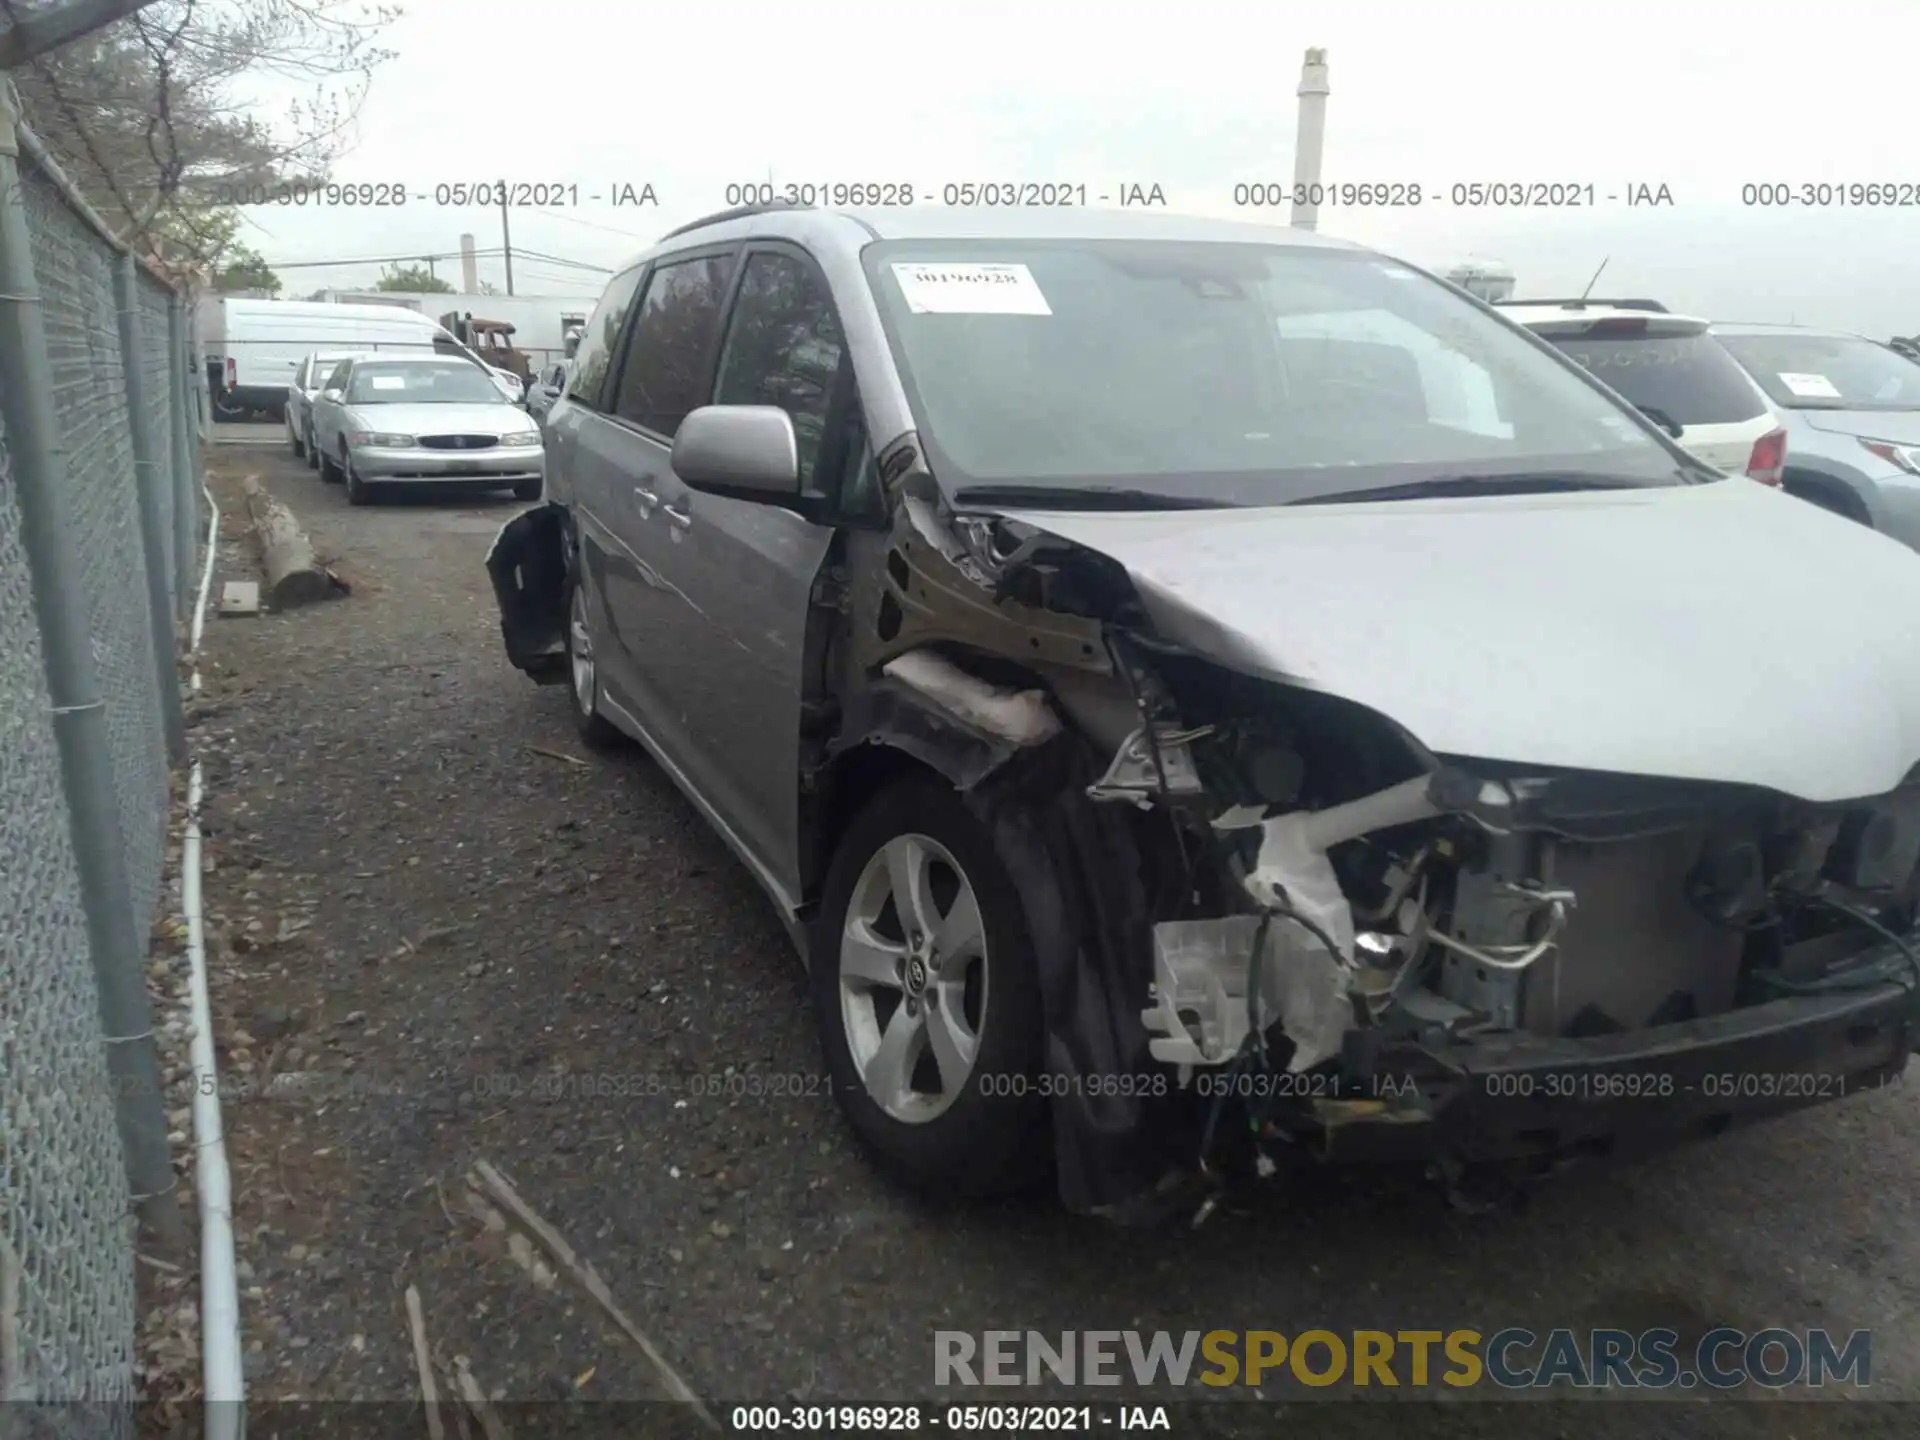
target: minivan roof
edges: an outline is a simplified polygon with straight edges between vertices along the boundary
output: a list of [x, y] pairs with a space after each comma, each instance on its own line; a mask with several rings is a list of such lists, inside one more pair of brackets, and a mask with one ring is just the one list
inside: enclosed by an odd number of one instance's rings
[[992, 239], [1021, 240], [1063, 239], [1215, 242], [1358, 251], [1368, 247], [1288, 226], [1182, 215], [1156, 208], [1098, 209], [1070, 206], [1026, 208], [1002, 207], [971, 208], [821, 209], [801, 207], [773, 207], [741, 212], [720, 212], [721, 217], [684, 227], [627, 259], [617, 270], [622, 273], [662, 252], [725, 240], [777, 233], [831, 248], [858, 250], [875, 241], [901, 239], [932, 240]]

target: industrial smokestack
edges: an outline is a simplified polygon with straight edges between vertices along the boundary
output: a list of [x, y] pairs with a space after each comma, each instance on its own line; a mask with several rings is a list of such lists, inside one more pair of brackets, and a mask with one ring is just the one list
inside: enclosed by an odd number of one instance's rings
[[478, 292], [476, 245], [475, 237], [471, 234], [462, 234], [460, 238], [460, 248], [463, 282], [463, 293], [471, 295]]
[[1328, 71], [1325, 49], [1313, 48], [1306, 51], [1297, 94], [1299, 99], [1294, 176], [1296, 199], [1292, 207], [1291, 226], [1309, 231], [1317, 229], [1318, 187], [1321, 182], [1327, 98], [1329, 94]]

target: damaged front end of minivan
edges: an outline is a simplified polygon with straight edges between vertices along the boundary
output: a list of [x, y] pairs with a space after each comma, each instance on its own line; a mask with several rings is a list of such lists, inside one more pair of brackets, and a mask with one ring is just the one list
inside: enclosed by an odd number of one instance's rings
[[899, 752], [951, 779], [990, 831], [1023, 902], [1043, 992], [1046, 1068], [1061, 1196], [1069, 1208], [1127, 1219], [1163, 1214], [1229, 1175], [1266, 1175], [1299, 1159], [1418, 1160], [1464, 1196], [1474, 1175], [1542, 1172], [1576, 1159], [1682, 1139], [1886, 1083], [1915, 1048], [1915, 920], [1920, 891], [1920, 770], [1870, 799], [1813, 802], [1740, 780], [1671, 779], [1431, 752], [1399, 719], [1340, 694], [1336, 676], [1278, 677], [1227, 636], [1161, 623], [1126, 564], [1017, 510], [955, 508], [916, 461], [910, 436], [883, 458], [895, 498], [891, 530], [848, 533], [823, 577], [803, 765], [803, 813], [827, 846], [841, 791], [876, 752]]

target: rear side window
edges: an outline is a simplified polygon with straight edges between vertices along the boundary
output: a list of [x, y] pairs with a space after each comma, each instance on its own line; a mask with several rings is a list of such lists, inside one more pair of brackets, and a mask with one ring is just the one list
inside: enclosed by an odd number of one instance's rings
[[658, 266], [652, 274], [629, 336], [625, 358], [620, 368], [614, 410], [619, 416], [655, 433], [671, 437], [687, 414], [707, 401], [711, 386], [713, 353], [733, 256], [717, 254]]
[[577, 352], [577, 360], [567, 398], [595, 409], [601, 409], [612, 358], [644, 269], [638, 266], [610, 282], [587, 325]]
[[1766, 402], [1742, 369], [1714, 338], [1704, 334], [1681, 336], [1550, 336], [1554, 345], [1636, 406], [1655, 411], [1683, 427], [1737, 423], [1751, 420], [1768, 412]]

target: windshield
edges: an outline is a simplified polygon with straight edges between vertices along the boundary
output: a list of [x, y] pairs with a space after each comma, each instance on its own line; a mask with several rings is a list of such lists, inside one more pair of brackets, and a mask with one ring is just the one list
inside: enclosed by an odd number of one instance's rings
[[432, 403], [501, 404], [500, 390], [482, 369], [464, 362], [416, 363], [369, 364], [356, 367], [349, 378], [347, 402], [356, 405], [391, 403]]
[[1686, 483], [1678, 458], [1612, 399], [1501, 320], [1420, 273], [1366, 252], [1258, 244], [1084, 240], [914, 242], [875, 244], [864, 256], [924, 446], [941, 479], [955, 490], [1028, 484], [1093, 492], [1145, 491], [1224, 504], [1275, 504], [1448, 478], [1572, 472], [1640, 486]]
[[1549, 341], [1633, 404], [1661, 412], [1681, 427], [1749, 422], [1767, 413], [1767, 404], [1732, 357], [1705, 333], [1681, 336], [1587, 335], [1548, 336]]
[[1776, 404], [1796, 409], [1920, 410], [1920, 366], [1886, 347], [1860, 337], [1797, 334], [1720, 335], [1718, 339], [1753, 376]]

